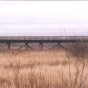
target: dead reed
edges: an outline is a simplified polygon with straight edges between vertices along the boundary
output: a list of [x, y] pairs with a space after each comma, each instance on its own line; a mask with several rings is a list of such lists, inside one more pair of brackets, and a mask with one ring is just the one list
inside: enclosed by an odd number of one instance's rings
[[[85, 49], [83, 48], [82, 47], [85, 47], [80, 45], [81, 46], [75, 45], [73, 49], [73, 51], [67, 51], [61, 48], [58, 52], [58, 50], [47, 51], [49, 50], [43, 51], [24, 51], [26, 50], [16, 51], [18, 50], [10, 51], [0, 52], [0, 88], [87, 88], [88, 86], [88, 66], [87, 61], [88, 63], [87, 55], [87, 51], [82, 49]], [[82, 58], [81, 60], [78, 58]], [[79, 48], [81, 47], [81, 49]], [[88, 48], [84, 48], [86, 49]], [[83, 54], [82, 52], [83, 50]], [[82, 57], [79, 57], [80, 56]]]

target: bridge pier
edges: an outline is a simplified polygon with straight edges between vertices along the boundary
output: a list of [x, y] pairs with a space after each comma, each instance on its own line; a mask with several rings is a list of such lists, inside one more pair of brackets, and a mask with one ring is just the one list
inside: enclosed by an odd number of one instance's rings
[[60, 42], [58, 42], [58, 48], [62, 47], [60, 44]]
[[10, 43], [6, 43], [8, 49], [10, 49]]
[[43, 48], [43, 43], [39, 43], [40, 50], [44, 49]]
[[28, 50], [28, 43], [25, 43], [25, 49]]
[[52, 49], [56, 47], [61, 48], [59, 47], [63, 47], [59, 44], [61, 43], [59, 41], [58, 44], [50, 48], [51, 49]]
[[33, 51], [34, 49], [28, 45], [28, 43], [24, 43], [26, 44], [22, 46], [17, 49], [22, 49], [20, 48], [25, 47], [26, 50], [28, 50], [28, 48], [32, 49]]

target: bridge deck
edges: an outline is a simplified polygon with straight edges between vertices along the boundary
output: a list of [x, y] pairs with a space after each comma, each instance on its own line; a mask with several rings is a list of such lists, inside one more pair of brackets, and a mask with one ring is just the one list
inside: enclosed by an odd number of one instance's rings
[[88, 41], [88, 36], [36, 36], [38, 37], [34, 36], [23, 36], [25, 37], [21, 36], [17, 37], [15, 36], [1, 36], [0, 39], [0, 43], [4, 43], [8, 42], [13, 43], [26, 43], [24, 42], [33, 43], [40, 43], [38, 42], [50, 43], [63, 42], [73, 42], [85, 40]]
[[21, 36], [18, 37], [14, 36], [1, 36], [0, 39], [0, 43], [6, 43], [8, 47], [9, 50], [10, 48], [11, 43], [25, 43], [25, 45], [21, 46], [19, 49], [25, 46], [26, 51], [27, 50], [29, 49], [27, 48], [34, 49], [27, 44], [30, 43], [39, 43], [39, 46], [42, 51], [43, 45], [43, 43], [56, 43], [58, 44], [51, 48], [53, 48], [57, 46], [61, 46], [60, 43], [64, 43], [75, 42], [88, 42], [88, 36], [36, 36], [38, 37], [34, 36], [23, 36], [25, 37]]

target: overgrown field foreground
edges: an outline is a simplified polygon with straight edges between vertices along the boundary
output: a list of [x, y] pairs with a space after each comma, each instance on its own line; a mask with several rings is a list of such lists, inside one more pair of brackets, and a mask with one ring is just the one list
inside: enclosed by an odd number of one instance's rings
[[62, 49], [58, 50], [54, 50], [48, 51], [50, 50], [44, 51], [46, 50], [42, 51], [20, 51], [14, 50], [16, 51], [10, 51], [0, 52], [0, 88], [88, 88], [88, 62], [87, 58], [80, 58], [74, 57], [66, 51]]

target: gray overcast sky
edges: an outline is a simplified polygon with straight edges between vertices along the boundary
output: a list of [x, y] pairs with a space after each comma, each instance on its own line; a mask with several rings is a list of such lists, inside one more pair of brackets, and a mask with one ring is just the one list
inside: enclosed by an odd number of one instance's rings
[[88, 1], [0, 1], [0, 35], [3, 36], [52, 36], [65, 35], [64, 32], [65, 29], [66, 35], [87, 35], [88, 33]]

